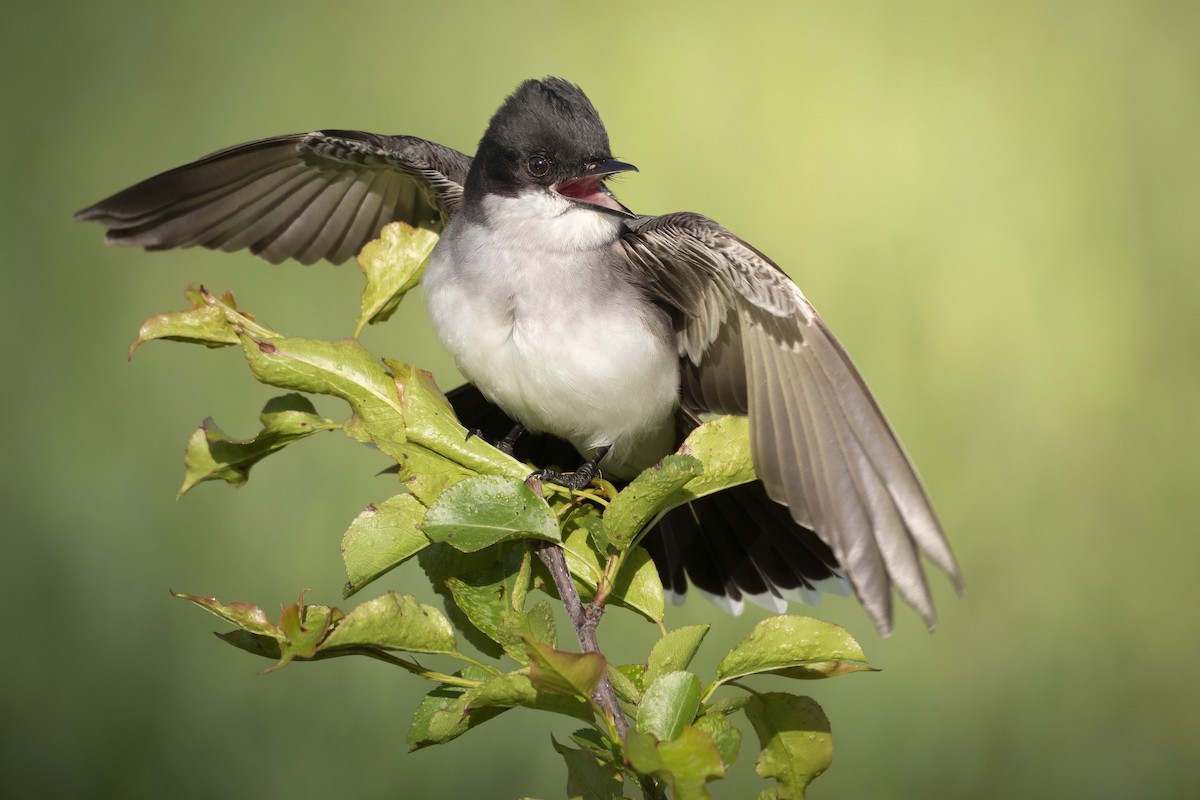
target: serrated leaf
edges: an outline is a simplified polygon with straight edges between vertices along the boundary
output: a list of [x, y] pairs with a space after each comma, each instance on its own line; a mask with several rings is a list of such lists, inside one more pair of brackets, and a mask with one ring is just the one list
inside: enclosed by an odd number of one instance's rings
[[627, 703], [636, 704], [640, 702], [644, 692], [643, 681], [645, 673], [645, 665], [639, 664], [618, 665], [610, 665], [608, 669], [608, 675], [618, 698]]
[[619, 750], [614, 743], [598, 731], [591, 728], [582, 728], [571, 734], [571, 739], [582, 748], [593, 753], [599, 758], [615, 763], [621, 763], [622, 758]]
[[667, 672], [686, 669], [703, 641], [709, 629], [709, 625], [695, 625], [677, 629], [668, 633], [656, 642], [650, 653], [647, 665], [646, 680], [648, 684]]
[[318, 417], [310, 401], [298, 394], [290, 394], [268, 400], [260, 415], [261, 431], [253, 437], [242, 440], [232, 439], [225, 435], [211, 418], [207, 418], [190, 438], [185, 453], [185, 479], [178, 493], [180, 497], [199, 483], [212, 480], [222, 480], [236, 487], [247, 481], [251, 467], [267, 456], [298, 440], [318, 432], [341, 428], [341, 424]]
[[[609, 593], [608, 601], [640, 613], [652, 622], [661, 623], [665, 611], [665, 600], [660, 578], [649, 554], [642, 547], [635, 547], [628, 555]], [[578, 525], [568, 530], [562, 546], [568, 569], [575, 579], [582, 599], [587, 601], [594, 597], [598, 582], [604, 571], [595, 544], [589, 536], [585, 526]]]
[[657, 742], [652, 735], [635, 729], [628, 732], [624, 745], [626, 757], [633, 768], [640, 774], [653, 776], [666, 784], [670, 789], [673, 800], [706, 800], [711, 797], [706, 788], [706, 782], [726, 775], [719, 751], [707, 734], [693, 726], [686, 726], [677, 739], [667, 742]]
[[699, 679], [693, 674], [685, 671], [673, 671], [661, 675], [648, 686], [638, 707], [636, 720], [638, 730], [652, 734], [660, 741], [672, 741], [680, 735], [684, 727], [692, 723], [699, 708], [701, 687]]
[[715, 685], [750, 674], [771, 673], [787, 677], [818, 678], [871, 669], [860, 646], [846, 630], [836, 625], [809, 617], [782, 615], [766, 619], [757, 624], [750, 634], [723, 658], [718, 667]]
[[571, 653], [558, 650], [546, 644], [526, 638], [527, 652], [530, 659], [530, 678], [537, 691], [578, 697], [586, 701], [590, 699], [604, 675], [606, 664], [604, 657], [598, 653]]
[[249, 603], [237, 602], [226, 605], [221, 603], [216, 598], [193, 595], [171, 591], [172, 596], [188, 601], [232, 624], [251, 633], [264, 635], [281, 642], [285, 637], [283, 631], [269, 620], [266, 614], [259, 606]]
[[530, 474], [528, 467], [498, 450], [479, 437], [469, 436], [467, 430], [458, 422], [448, 401], [438, 388], [430, 373], [401, 362], [385, 359], [384, 363], [391, 373], [406, 425], [406, 437], [411, 441], [474, 472], [524, 479]]
[[411, 442], [407, 442], [397, 447], [397, 451], [393, 456], [397, 460], [399, 476], [405, 488], [425, 506], [432, 505], [442, 493], [455, 484], [475, 475], [472, 471], [424, 447]]
[[421, 526], [426, 535], [434, 542], [445, 542], [463, 552], [474, 552], [502, 541], [523, 538], [531, 538], [558, 541], [561, 535], [557, 520], [547, 504], [521, 480], [491, 475], [485, 475], [467, 479], [449, 488], [430, 507]]
[[[526, 543], [514, 542], [470, 554], [462, 553], [445, 544], [435, 544], [418, 553], [418, 562], [437, 593], [443, 597], [446, 611], [456, 629], [462, 632], [475, 647], [490, 657], [499, 658], [504, 651], [488, 632], [496, 633], [501, 615], [499, 609], [505, 605], [505, 578], [519, 569], [522, 554], [516, 550], [523, 547]], [[452, 580], [460, 594], [457, 598], [450, 588]], [[480, 595], [477, 599], [466, 597], [463, 592]], [[477, 616], [474, 620], [464, 610], [464, 606]]]
[[286, 606], [282, 609], [279, 626], [285, 637], [280, 643], [280, 657], [278, 662], [263, 672], [270, 672], [284, 667], [294, 659], [310, 659], [315, 656], [323, 640], [328, 636], [329, 632], [344, 616], [340, 609], [314, 604], [303, 604], [303, 594], [298, 602]]
[[605, 510], [603, 517], [603, 527], [608, 540], [614, 548], [621, 550], [627, 548], [641, 530], [658, 512], [664, 500], [701, 474], [703, 467], [699, 459], [686, 455], [672, 455], [664, 458], [659, 464], [644, 471], [617, 495]]
[[656, 566], [646, 550], [639, 546], [630, 551], [616, 577], [609, 595], [609, 601], [636, 611], [654, 623], [661, 623], [665, 614], [665, 597], [660, 577]]
[[707, 734], [714, 743], [721, 757], [723, 763], [727, 769], [735, 762], [739, 752], [742, 737], [740, 732], [722, 713], [707, 713], [700, 716], [695, 722], [695, 726]]
[[524, 646], [524, 640], [529, 638], [546, 643], [553, 647], [557, 645], [557, 627], [552, 606], [547, 600], [540, 600], [527, 612], [511, 610], [500, 618], [499, 641], [509, 655], [522, 665], [528, 665], [529, 661], [527, 651]]
[[598, 554], [607, 553], [614, 549], [604, 528], [603, 518], [594, 507], [587, 506], [578, 506], [572, 514], [572, 522], [585, 529], [592, 543], [593, 550]]
[[330, 651], [338, 648], [364, 646], [418, 653], [451, 654], [458, 653], [454, 633], [448, 620], [437, 610], [410, 597], [390, 592], [353, 609], [341, 619], [320, 645], [321, 651]]
[[280, 659], [281, 655], [280, 642], [275, 638], [265, 635], [251, 633], [245, 630], [238, 629], [230, 631], [214, 633], [218, 638], [246, 652], [276, 661]]
[[351, 406], [352, 418], [343, 426], [348, 434], [361, 441], [373, 443], [382, 451], [396, 459], [405, 440], [403, 417], [394, 382], [384, 369], [356, 339], [348, 339], [332, 342], [294, 337], [264, 338], [243, 334], [241, 338], [247, 361], [255, 378], [261, 382], [293, 390], [339, 397]]
[[828, 768], [832, 760], [832, 743], [829, 721], [820, 706], [810, 698], [781, 693], [765, 693], [751, 698], [744, 709], [754, 728], [762, 750], [756, 765], [756, 772], [763, 778], [774, 778], [777, 782], [776, 796], [785, 800], [796, 800], [804, 797], [807, 785]]
[[348, 579], [342, 597], [349, 597], [428, 546], [430, 542], [418, 526], [425, 515], [425, 509], [412, 494], [402, 493], [377, 504], [369, 505], [353, 522], [342, 538], [341, 551]]
[[366, 323], [375, 324], [389, 318], [407, 291], [416, 286], [423, 272], [429, 253], [438, 240], [437, 233], [421, 228], [415, 228], [402, 221], [396, 221], [384, 226], [378, 239], [367, 243], [356, 258], [366, 280], [361, 300], [361, 309], [355, 332], [356, 337]]
[[621, 774], [615, 766], [599, 759], [590, 752], [569, 747], [560, 743], [552, 736], [553, 747], [565, 760], [568, 772], [567, 785], [567, 797], [585, 800], [611, 800], [620, 793], [623, 781]]
[[[522, 612], [525, 608], [529, 592], [532, 586], [532, 564], [533, 558], [529, 543], [517, 543], [510, 546], [519, 557], [519, 565], [516, 571], [507, 573], [503, 579], [504, 588], [508, 598], [508, 608], [516, 612]], [[548, 633], [547, 636], [535, 635], [534, 638], [554, 644], [553, 634]], [[539, 608], [545, 603], [540, 603], [534, 608]]]
[[[209, 293], [201, 287], [191, 286], [184, 293], [191, 306], [186, 310], [156, 314], [145, 321], [140, 328], [137, 338], [129, 345], [128, 356], [131, 360], [136, 349], [147, 341], [163, 339], [203, 345], [214, 348], [238, 344], [237, 334], [220, 305], [208, 302]], [[236, 301], [228, 291], [221, 299], [230, 306], [236, 307]]]
[[559, 713], [590, 723], [594, 717], [590, 705], [584, 700], [576, 697], [553, 693], [538, 689], [527, 672], [518, 671], [491, 678], [480, 686], [467, 692], [467, 710], [491, 707], [523, 707]]
[[[507, 710], [503, 707], [481, 708], [469, 713], [466, 707], [466, 690], [461, 687], [442, 684], [427, 695], [414, 713], [413, 721], [406, 738], [409, 752], [453, 740], [475, 727]], [[469, 668], [456, 675], [480, 679], [479, 675], [473, 674], [476, 668]], [[476, 672], [486, 675], [481, 669]]]
[[726, 698], [707, 705], [705, 713], [716, 713], [727, 716], [742, 710], [748, 701], [750, 696], [744, 694], [741, 694]]
[[720, 490], [752, 481], [757, 477], [752, 464], [749, 439], [748, 420], [745, 416], [724, 416], [706, 422], [694, 430], [679, 449], [679, 453], [688, 454], [700, 460], [704, 467], [703, 473], [693, 481], [688, 483], [663, 503], [663, 508], [671, 508]]

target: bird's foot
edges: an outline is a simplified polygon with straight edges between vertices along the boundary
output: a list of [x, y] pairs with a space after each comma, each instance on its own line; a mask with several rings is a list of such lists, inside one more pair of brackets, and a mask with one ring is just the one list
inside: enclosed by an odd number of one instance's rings
[[493, 445], [502, 452], [511, 457], [514, 457], [514, 450], [516, 442], [525, 430], [522, 424], [516, 424], [507, 435]]
[[[492, 445], [510, 457], [514, 457], [514, 447], [516, 442], [525, 430], [523, 426], [518, 424], [501, 439], [496, 442]], [[482, 432], [479, 428], [473, 428], [468, 430], [464, 441], [468, 441], [473, 438], [485, 439]]]
[[587, 486], [600, 472], [598, 464], [608, 452], [611, 447], [606, 446], [597, 450], [595, 454], [586, 462], [573, 472], [565, 473], [546, 468], [535, 471], [531, 477], [536, 477], [543, 481], [561, 485], [573, 491], [579, 490]]

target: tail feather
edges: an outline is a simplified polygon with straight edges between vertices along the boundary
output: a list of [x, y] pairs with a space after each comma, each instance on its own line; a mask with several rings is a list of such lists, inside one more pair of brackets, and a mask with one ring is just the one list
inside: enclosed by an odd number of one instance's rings
[[[642, 542], [657, 567], [665, 591], [675, 601], [683, 600], [690, 584], [718, 606], [734, 614], [740, 614], [747, 600], [776, 612], [784, 612], [788, 601], [816, 602], [824, 590], [848, 595], [850, 589], [830, 548], [811, 531], [793, 521], [786, 508], [771, 500], [759, 480], [699, 498], [668, 513]], [[446, 393], [461, 422], [492, 442], [501, 439], [517, 424], [470, 383]], [[570, 444], [553, 436], [526, 434], [517, 439], [514, 455], [520, 460], [540, 466], [574, 467], [581, 458]], [[681, 435], [690, 427], [685, 420]]]

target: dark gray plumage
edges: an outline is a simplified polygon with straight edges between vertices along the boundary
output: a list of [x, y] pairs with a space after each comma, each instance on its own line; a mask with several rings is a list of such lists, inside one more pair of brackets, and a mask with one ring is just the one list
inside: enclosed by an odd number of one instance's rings
[[77, 213], [75, 219], [96, 221], [108, 228], [107, 242], [156, 250], [198, 246], [229, 252], [245, 248], [273, 264], [292, 259], [308, 265], [322, 259], [340, 264], [356, 254], [388, 223], [397, 219], [439, 232], [458, 207], [471, 158], [452, 149], [414, 137], [378, 135], [354, 131], [330, 130], [268, 138], [224, 149], [185, 166], [157, 175]]
[[[793, 282], [767, 257], [710, 219], [687, 213], [634, 217], [603, 184], [606, 175], [634, 167], [613, 160], [600, 118], [579, 87], [554, 78], [523, 83], [494, 116], [475, 159], [417, 138], [334, 130], [278, 137], [233, 147], [140, 183], [76, 215], [105, 225], [110, 242], [156, 249], [197, 246], [226, 250], [246, 248], [268, 261], [344, 261], [395, 219], [445, 232], [430, 261], [427, 290], [439, 334], [480, 390], [451, 393], [461, 418], [498, 438], [510, 418], [571, 441], [580, 452], [603, 454], [619, 476], [664, 456], [704, 411], [749, 415], [757, 482], [707, 498], [671, 513], [645, 542], [669, 591], [684, 592], [685, 576], [736, 612], [744, 596], [779, 610], [787, 598], [809, 598], [842, 571], [881, 632], [892, 627], [892, 586], [933, 628], [935, 615], [921, 560], [923, 553], [961, 588], [958, 568], [915, 471], [850, 359]], [[553, 382], [566, 374], [569, 383], [598, 379], [568, 347], [530, 349], [539, 339], [571, 330], [553, 314], [568, 306], [595, 325], [594, 336], [624, 341], [632, 370], [662, 370], [661, 347], [668, 346], [678, 370], [670, 397], [648, 395], [664, 374], [634, 374], [625, 407], [578, 409], [577, 397]], [[618, 431], [613, 420], [639, 415], [650, 400], [667, 404], [636, 427]], [[515, 327], [507, 335], [488, 327], [491, 312]], [[649, 351], [636, 350], [638, 334], [658, 342]], [[475, 342], [496, 348], [481, 357]], [[604, 402], [626, 402], [619, 392]]]

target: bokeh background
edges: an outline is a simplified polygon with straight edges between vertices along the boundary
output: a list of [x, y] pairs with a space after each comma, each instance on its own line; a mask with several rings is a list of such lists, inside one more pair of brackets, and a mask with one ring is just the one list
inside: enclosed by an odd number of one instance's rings
[[[257, 676], [264, 664], [211, 638], [220, 622], [168, 596], [168, 588], [277, 607], [308, 587], [312, 601], [336, 602], [343, 581], [337, 541], [358, 510], [395, 492], [380, 456], [335, 434], [308, 441], [260, 465], [241, 491], [210, 483], [176, 502], [185, 438], [210, 413], [232, 435], [250, 435], [270, 390], [251, 381], [238, 353], [155, 342], [127, 365], [124, 350], [147, 315], [180, 307], [188, 283], [235, 290], [242, 305], [289, 334], [336, 338], [352, 333], [361, 278], [353, 265], [273, 268], [244, 254], [148, 253], [103, 247], [98, 227], [71, 222], [72, 212], [135, 181], [234, 142], [331, 126], [420, 135], [471, 152], [490, 114], [522, 78], [558, 74], [582, 84], [604, 116], [617, 154], [642, 168], [616, 188], [628, 206], [650, 213], [689, 209], [713, 216], [772, 256], [796, 278], [856, 359], [921, 469], [962, 563], [969, 591], [962, 600], [935, 577], [942, 626], [932, 637], [906, 609], [892, 638], [880, 640], [856, 604], [834, 597], [816, 613], [850, 627], [883, 672], [806, 685], [833, 719], [837, 757], [811, 797], [1182, 797], [1194, 790], [1194, 757], [1200, 743], [1197, 477], [1200, 314], [1200, 6], [1193, 2], [1032, 2], [663, 3], [111, 2], [5, 3], [0, 26], [3, 393], [3, 635], [0, 778], [5, 797], [562, 797], [566, 774], [548, 739], [572, 725], [515, 710], [449, 746], [406, 755], [403, 734], [426, 685], [377, 662], [339, 660]], [[431, 367], [447, 387], [457, 380], [416, 299], [388, 324], [363, 335], [372, 351]], [[765, 612], [728, 619], [696, 597], [667, 621], [715, 625], [697, 666], [704, 671]], [[620, 660], [645, 651], [654, 635], [645, 623], [615, 610], [601, 626], [602, 643]], [[734, 778], [715, 787], [719, 798], [753, 797], [753, 733]], [[383, 583], [431, 599], [422, 574], [404, 568]]]

